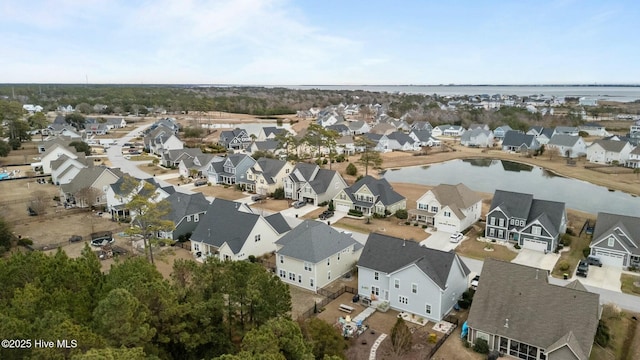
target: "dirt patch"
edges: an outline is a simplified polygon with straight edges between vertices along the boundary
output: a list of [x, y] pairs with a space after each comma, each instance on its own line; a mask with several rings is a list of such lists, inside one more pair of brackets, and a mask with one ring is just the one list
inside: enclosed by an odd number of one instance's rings
[[426, 233], [424, 229], [420, 226], [404, 225], [404, 220], [399, 220], [394, 216], [382, 219], [376, 219], [372, 218], [368, 223], [366, 219], [354, 219], [345, 217], [336, 222], [334, 226], [349, 230], [364, 233], [376, 232], [390, 236], [411, 240], [419, 242], [428, 238], [430, 234]]

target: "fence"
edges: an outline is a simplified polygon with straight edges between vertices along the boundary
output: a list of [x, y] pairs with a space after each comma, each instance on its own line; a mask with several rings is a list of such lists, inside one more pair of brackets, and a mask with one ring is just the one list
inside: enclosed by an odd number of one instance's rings
[[304, 320], [313, 316], [318, 313], [318, 311], [337, 298], [346, 292], [353, 294], [357, 294], [357, 289], [352, 287], [344, 286], [333, 293], [325, 289], [318, 289], [317, 293], [325, 297], [319, 302], [314, 302], [314, 305], [299, 315], [298, 319]]
[[449, 331], [441, 338], [436, 342], [435, 346], [431, 349], [429, 353], [426, 357], [426, 359], [431, 359], [442, 345], [454, 331], [457, 326], [458, 326], [459, 322], [457, 318], [450, 315], [448, 315], [443, 318], [443, 320], [452, 323], [453, 325]]

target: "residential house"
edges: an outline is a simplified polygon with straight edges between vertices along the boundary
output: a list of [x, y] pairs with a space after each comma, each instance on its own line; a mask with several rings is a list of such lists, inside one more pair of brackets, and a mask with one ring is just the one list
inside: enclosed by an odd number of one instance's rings
[[569, 135], [563, 134], [557, 134], [552, 136], [550, 140], [547, 144], [547, 151], [551, 149], [557, 149], [559, 154], [566, 157], [571, 158], [575, 158], [586, 155], [586, 145], [582, 137], [578, 136]]
[[211, 154], [206, 154], [202, 153], [192, 157], [186, 156], [181, 159], [178, 165], [179, 174], [186, 178], [190, 177], [195, 178], [203, 178], [207, 177], [207, 170], [210, 164], [217, 155]]
[[382, 135], [374, 148], [375, 151], [383, 152], [400, 151], [415, 151], [421, 149], [420, 143], [416, 142], [413, 138], [402, 132], [396, 131], [389, 134]]
[[383, 216], [390, 214], [394, 214], [397, 210], [406, 209], [406, 198], [395, 191], [385, 178], [377, 179], [369, 175], [367, 175], [352, 185], [343, 189], [334, 196], [333, 201], [336, 210], [346, 212], [353, 210], [360, 211], [366, 216], [371, 216], [375, 214]]
[[164, 199], [170, 204], [170, 212], [162, 219], [171, 221], [174, 225], [171, 231], [162, 232], [158, 234], [160, 238], [167, 239], [177, 240], [182, 237], [188, 238], [193, 232], [203, 216], [206, 212], [209, 206], [209, 202], [202, 193], [197, 193], [189, 194], [178, 192], [174, 192]]
[[341, 124], [336, 124], [325, 127], [327, 128], [325, 129], [333, 131], [336, 133], [340, 136], [346, 136], [351, 134], [351, 130], [350, 129], [347, 125], [349, 123], [339, 123]]
[[353, 138], [354, 137], [350, 135], [348, 136], [343, 136], [336, 140], [336, 152], [339, 154], [344, 154], [348, 156], [353, 155], [354, 155], [356, 151], [355, 142]]
[[383, 122], [384, 123], [379, 123], [372, 127], [369, 132], [370, 134], [385, 135], [389, 134], [395, 131], [396, 131], [396, 127], [389, 123]]
[[253, 166], [256, 162], [252, 157], [245, 154], [231, 154], [224, 158], [215, 157], [209, 164], [206, 172], [210, 183], [214, 184], [233, 185], [242, 183], [246, 183], [246, 178], [247, 170]]
[[356, 121], [352, 121], [346, 122], [346, 124], [351, 132], [352, 135], [358, 135], [362, 134], [367, 133], [369, 132], [371, 128], [367, 122], [360, 120]]
[[540, 144], [536, 138], [536, 136], [531, 134], [525, 134], [521, 132], [517, 131], [508, 131], [505, 136], [502, 143], [502, 147], [503, 151], [525, 152], [530, 151], [536, 150], [540, 148]]
[[62, 156], [65, 156], [72, 159], [76, 159], [81, 156], [80, 154], [84, 155], [84, 153], [79, 153], [72, 147], [68, 147], [58, 143], [51, 145], [41, 156], [40, 160], [37, 164], [42, 167], [42, 174], [51, 174], [52, 170], [50, 163], [58, 159]]
[[468, 126], [467, 131], [471, 131], [477, 129], [486, 130], [486, 131], [490, 130], [489, 126], [487, 124], [473, 123]]
[[577, 129], [582, 132], [586, 132], [588, 135], [593, 136], [598, 136], [603, 137], [611, 135], [606, 131], [606, 127], [603, 125], [599, 123], [595, 122], [587, 122], [577, 127], [579, 128]]
[[376, 233], [370, 233], [357, 265], [358, 269], [358, 292], [361, 297], [371, 299], [373, 303], [386, 301], [392, 309], [437, 322], [450, 312], [461, 296], [468, 288], [469, 270], [455, 252], [446, 252], [421, 246], [415, 242]]
[[425, 130], [430, 132], [433, 128], [433, 126], [427, 121], [416, 121], [411, 124], [411, 129], [415, 131], [423, 131]]
[[109, 130], [106, 124], [102, 123], [94, 123], [90, 124], [85, 124], [85, 133], [88, 135], [98, 135], [98, 136], [107, 134]]
[[283, 128], [273, 127], [262, 127], [258, 133], [256, 140], [259, 141], [272, 140], [276, 138], [279, 134], [288, 132], [287, 131], [287, 130]]
[[344, 108], [343, 113], [348, 116], [352, 116], [360, 114], [359, 113], [359, 111], [360, 105], [355, 104], [351, 104], [349, 105], [348, 105]]
[[482, 128], [478, 127], [471, 130], [465, 131], [462, 135], [460, 139], [460, 143], [464, 146], [473, 147], [492, 147], [494, 142], [494, 136], [492, 130], [486, 130]]
[[336, 170], [321, 169], [317, 164], [297, 163], [291, 173], [284, 180], [285, 198], [290, 199], [304, 201], [316, 205], [332, 200], [338, 192], [348, 186], [340, 174]]
[[620, 141], [599, 139], [594, 141], [591, 145], [588, 146], [586, 152], [588, 162], [610, 164], [613, 163], [624, 164], [629, 158], [629, 156], [633, 148], [627, 141]]
[[150, 128], [152, 130], [156, 128], [157, 127], [163, 127], [169, 129], [173, 134], [177, 135], [180, 129], [180, 126], [175, 118], [161, 118], [153, 124]]
[[433, 136], [432, 137], [431, 131], [427, 130], [414, 130], [409, 133], [409, 136], [416, 142], [418, 146], [425, 147], [425, 146], [430, 147], [435, 147], [441, 145], [441, 141]]
[[629, 154], [628, 160], [625, 163], [625, 167], [634, 168], [640, 168], [640, 145], [637, 145]]
[[[162, 187], [154, 178], [140, 179], [133, 178], [127, 173], [107, 188], [106, 193], [107, 210], [110, 214], [113, 221], [128, 220], [132, 216], [126, 206], [135, 194], [141, 193], [148, 197], [153, 201], [159, 201], [168, 197], [175, 192], [175, 188], [171, 186]], [[127, 182], [132, 182], [137, 183], [133, 189], [127, 189]], [[153, 194], [148, 194], [146, 184], [150, 184], [153, 189]]]
[[462, 135], [465, 131], [464, 127], [457, 125], [450, 125], [440, 125], [433, 128], [432, 132], [432, 136], [439, 137], [443, 136], [448, 137], [458, 137]]
[[406, 121], [402, 120], [390, 120], [389, 123], [395, 127], [397, 131], [403, 132], [407, 132], [411, 130], [411, 127]]
[[44, 153], [51, 147], [57, 144], [67, 147], [69, 147], [69, 144], [76, 139], [74, 139], [61, 136], [57, 136], [38, 143], [37, 147], [38, 149], [38, 153]]
[[493, 130], [494, 138], [497, 140], [501, 141], [504, 139], [506, 132], [514, 130], [508, 125], [504, 125], [498, 127]]
[[42, 135], [57, 136], [64, 136], [70, 138], [74, 140], [82, 139], [82, 135], [73, 125], [65, 123], [66, 124], [58, 124], [54, 123], [47, 126], [46, 128], [42, 129]]
[[345, 122], [345, 120], [343, 116], [334, 111], [330, 111], [326, 112], [321, 112], [318, 116], [316, 122], [324, 128], [333, 125]]
[[173, 149], [162, 153], [160, 162], [163, 166], [168, 167], [177, 167], [183, 159], [188, 158], [194, 158], [203, 155], [201, 148], [183, 148], [181, 149]]
[[283, 235], [291, 229], [279, 212], [267, 217], [255, 213], [247, 204], [215, 198], [208, 207], [205, 214], [200, 216], [200, 221], [191, 235], [191, 250], [198, 260], [202, 261], [209, 257], [215, 257], [221, 260], [247, 260], [251, 256], [259, 256], [276, 251], [275, 242]]
[[434, 227], [439, 231], [454, 233], [463, 231], [479, 220], [481, 216], [482, 202], [482, 198], [462, 183], [455, 185], [441, 184], [428, 191], [418, 199], [416, 209], [409, 210], [409, 215], [417, 221], [422, 222]]
[[87, 159], [84, 153], [76, 153], [77, 157], [73, 158], [63, 154], [55, 160], [50, 162], [51, 172], [51, 179], [53, 184], [57, 185], [69, 183], [80, 171], [80, 170], [94, 165], [93, 159]]
[[144, 137], [143, 141], [145, 146], [151, 153], [159, 155], [170, 150], [179, 150], [184, 148], [184, 145], [181, 140], [177, 137], [172, 128], [169, 128], [165, 126], [156, 126], [154, 129], [149, 131]]
[[495, 190], [490, 209], [486, 216], [485, 238], [501, 241], [513, 241], [523, 248], [547, 252], [553, 251], [557, 248], [560, 235], [566, 231], [567, 219], [565, 204], [560, 202], [536, 199], [530, 194], [512, 192], [500, 190]]
[[311, 220], [306, 220], [276, 241], [276, 272], [283, 282], [315, 292], [318, 288], [323, 288], [351, 271], [358, 260], [362, 251], [363, 246], [353, 239], [352, 235], [344, 232], [337, 231], [325, 223]]
[[244, 183], [247, 191], [251, 191], [265, 195], [271, 194], [279, 188], [284, 188], [284, 179], [290, 174], [293, 169], [293, 164], [287, 161], [272, 159], [263, 157], [258, 159], [247, 171]]
[[251, 144], [252, 140], [248, 133], [243, 129], [237, 128], [232, 130], [224, 131], [220, 132], [219, 144], [223, 146], [228, 149], [235, 150], [245, 150]]
[[71, 182], [60, 185], [60, 197], [64, 204], [70, 206], [84, 207], [95, 206], [102, 206], [107, 204], [107, 200], [106, 193], [109, 186], [119, 180], [124, 174], [118, 169], [114, 169], [103, 166], [95, 166], [81, 169]]
[[558, 134], [562, 135], [577, 136], [579, 135], [579, 129], [576, 127], [557, 126], [554, 131], [553, 135], [557, 135]]
[[604, 265], [611, 266], [617, 268], [640, 267], [640, 217], [599, 212], [597, 215], [596, 223], [591, 243], [591, 254], [599, 258]]
[[593, 344], [600, 317], [599, 294], [588, 292], [579, 280], [564, 286], [550, 284], [548, 280], [548, 272], [544, 270], [489, 258], [484, 261], [481, 280], [475, 293], [467, 321], [468, 329], [467, 341], [472, 344], [478, 339], [486, 340], [490, 350], [495, 350], [508, 357], [531, 360], [588, 360]]

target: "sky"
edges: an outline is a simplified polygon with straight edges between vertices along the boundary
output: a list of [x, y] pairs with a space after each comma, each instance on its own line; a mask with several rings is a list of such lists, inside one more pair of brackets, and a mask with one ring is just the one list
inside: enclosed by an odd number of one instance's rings
[[23, 0], [0, 2], [0, 36], [4, 49], [0, 54], [0, 83], [76, 83], [300, 85], [574, 84], [640, 84], [640, 16], [640, 1], [557, 0], [451, 1], [411, 0], [405, 1], [361, 0], [214, 0]]

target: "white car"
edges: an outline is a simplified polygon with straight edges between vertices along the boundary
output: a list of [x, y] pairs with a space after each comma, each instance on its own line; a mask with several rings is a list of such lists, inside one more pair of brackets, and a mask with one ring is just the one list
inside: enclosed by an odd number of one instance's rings
[[455, 243], [457, 243], [463, 239], [463, 234], [461, 233], [455, 233], [450, 236], [450, 242]]

